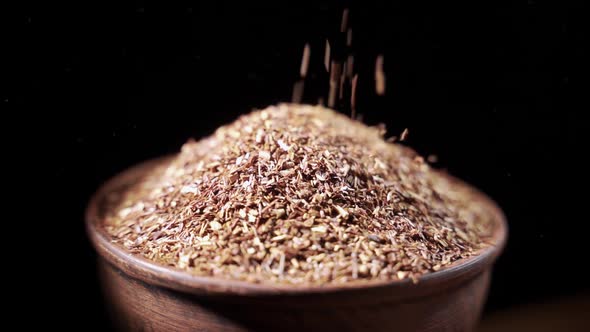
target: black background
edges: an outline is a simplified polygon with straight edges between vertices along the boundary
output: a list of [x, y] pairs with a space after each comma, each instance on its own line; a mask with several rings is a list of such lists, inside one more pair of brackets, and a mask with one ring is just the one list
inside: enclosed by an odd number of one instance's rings
[[[178, 150], [189, 137], [200, 138], [252, 108], [289, 100], [305, 42], [310, 42], [312, 62], [305, 100], [314, 103], [328, 85], [322, 63], [324, 39], [331, 38], [338, 57], [342, 55], [342, 36], [338, 34], [343, 4], [316, 0], [313, 4], [281, 2], [267, 3], [217, 1], [213, 3], [186, 2], [168, 6], [121, 1], [114, 5], [82, 1], [31, 7], [16, 15], [18, 31], [18, 76], [12, 84], [17, 90], [3, 101], [4, 105], [25, 106], [26, 127], [17, 139], [34, 162], [25, 164], [42, 171], [42, 180], [49, 180], [47, 189], [41, 192], [49, 203], [36, 222], [42, 239], [50, 239], [47, 254], [34, 259], [39, 263], [50, 259], [51, 270], [42, 288], [66, 300], [48, 322], [64, 324], [75, 309], [78, 318], [102, 330], [108, 326], [95, 271], [96, 257], [85, 236], [82, 216], [89, 197], [105, 180], [135, 163]], [[487, 312], [570, 295], [587, 291], [585, 269], [587, 244], [584, 229], [587, 218], [580, 211], [588, 199], [583, 184], [587, 146], [583, 143], [588, 126], [576, 101], [581, 93], [579, 69], [586, 54], [582, 50], [581, 14], [575, 5], [563, 3], [549, 4], [532, 1], [497, 2], [493, 4], [417, 4], [415, 8], [385, 1], [349, 3], [354, 34], [353, 47], [359, 79], [359, 111], [367, 124], [385, 123], [391, 135], [398, 135], [406, 126], [410, 131], [408, 143], [423, 154], [438, 154], [440, 166], [482, 189], [498, 202], [509, 218], [510, 236], [508, 247], [496, 266]], [[385, 56], [387, 96], [375, 97], [373, 86], [374, 58], [381, 53]]]

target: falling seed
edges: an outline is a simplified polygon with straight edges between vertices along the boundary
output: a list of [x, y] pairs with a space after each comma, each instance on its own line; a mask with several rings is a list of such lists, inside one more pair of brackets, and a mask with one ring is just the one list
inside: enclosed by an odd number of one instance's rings
[[346, 78], [346, 77], [344, 70], [340, 77], [339, 88], [339, 99], [342, 100], [344, 96], [344, 86]]
[[354, 65], [354, 56], [352, 55], [348, 55], [346, 63], [347, 68], [346, 69], [346, 73], [348, 78], [351, 79], [353, 75]]
[[400, 141], [405, 141], [407, 138], [409, 134], [409, 132], [408, 128], [405, 128], [401, 134], [400, 137]]
[[328, 101], [328, 105], [330, 108], [334, 108], [336, 103], [336, 98], [338, 97], [339, 83], [341, 72], [341, 64], [333, 60], [331, 64], [330, 79], [330, 88]]
[[346, 40], [346, 44], [349, 48], [352, 44], [352, 28], [349, 28], [347, 31]]
[[324, 62], [325, 68], [327, 72], [330, 72], [330, 55], [331, 49], [330, 44], [328, 39], [326, 39], [325, 49], [324, 58]]
[[301, 103], [304, 91], [304, 80], [301, 79], [294, 84], [293, 89], [292, 95], [292, 99], [291, 99], [293, 103]]
[[385, 94], [385, 75], [383, 69], [383, 55], [379, 55], [376, 60], [375, 71], [375, 77], [376, 87], [375, 85], [377, 95], [381, 95], [380, 96]]
[[355, 120], [356, 112], [356, 94], [358, 79], [358, 74], [355, 74], [352, 80], [351, 97], [350, 103], [351, 105], [351, 118]]
[[328, 107], [333, 108], [334, 108], [334, 105], [336, 105], [336, 96], [338, 88], [337, 89], [338, 85], [334, 82], [330, 81], [330, 90], [328, 93]]
[[337, 91], [337, 83], [331, 80], [330, 79], [329, 86], [328, 105], [329, 108], [333, 108], [335, 107]]
[[437, 163], [438, 161], [438, 156], [433, 154], [427, 156], [427, 161], [430, 163]]
[[306, 77], [309, 65], [310, 55], [310, 47], [309, 43], [305, 43], [300, 69], [300, 75], [303, 79], [304, 78]]
[[347, 8], [343, 10], [341, 24], [340, 32], [345, 32], [347, 29], [348, 25], [349, 13], [349, 9]]
[[337, 82], [340, 77], [342, 68], [341, 63], [340, 63], [336, 61], [332, 61], [331, 64], [331, 66], [330, 79], [336, 82]]

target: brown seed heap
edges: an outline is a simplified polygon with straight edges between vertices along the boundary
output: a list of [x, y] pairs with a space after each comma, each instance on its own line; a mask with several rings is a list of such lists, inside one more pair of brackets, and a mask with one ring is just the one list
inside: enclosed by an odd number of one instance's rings
[[198, 142], [188, 142], [177, 157], [153, 171], [139, 183], [120, 193], [111, 193], [119, 202], [105, 211], [104, 226], [114, 242], [155, 262], [181, 269], [194, 274], [249, 281], [310, 285], [368, 280], [416, 279], [422, 274], [438, 270], [461, 258], [467, 257], [486, 245], [485, 240], [492, 232], [492, 221], [478, 195], [467, 187], [432, 169], [410, 149], [383, 141], [382, 130], [365, 126], [331, 110], [318, 106], [283, 104], [243, 116], [233, 123], [220, 128], [211, 136]]

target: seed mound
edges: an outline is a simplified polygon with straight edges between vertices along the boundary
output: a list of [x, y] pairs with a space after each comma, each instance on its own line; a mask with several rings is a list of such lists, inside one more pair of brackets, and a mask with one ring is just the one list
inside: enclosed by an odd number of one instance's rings
[[218, 128], [214, 134], [202, 140], [186, 142], [178, 155], [154, 168], [139, 181], [123, 190], [111, 192], [102, 219], [104, 228], [113, 241], [128, 251], [160, 264], [177, 268], [193, 274], [258, 283], [277, 283], [295, 285], [318, 285], [381, 280], [417, 279], [423, 274], [439, 270], [459, 259], [471, 256], [489, 244], [494, 222], [487, 205], [475, 190], [432, 168], [410, 148], [384, 141], [384, 129], [367, 126], [321, 106], [280, 104], [242, 116], [231, 124]]

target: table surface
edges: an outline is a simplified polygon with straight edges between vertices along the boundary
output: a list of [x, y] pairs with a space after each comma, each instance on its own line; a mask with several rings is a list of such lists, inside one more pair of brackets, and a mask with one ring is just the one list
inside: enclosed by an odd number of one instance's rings
[[556, 300], [544, 303], [526, 305], [511, 309], [492, 313], [484, 317], [480, 326], [476, 331], [481, 332], [503, 331], [501, 332], [522, 331], [551, 332], [556, 331], [583, 332], [590, 331], [590, 293]]

